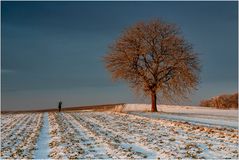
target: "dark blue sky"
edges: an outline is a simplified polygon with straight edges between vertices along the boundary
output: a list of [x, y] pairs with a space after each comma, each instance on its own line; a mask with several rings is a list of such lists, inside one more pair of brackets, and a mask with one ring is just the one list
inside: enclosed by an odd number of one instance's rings
[[193, 44], [195, 52], [199, 54], [202, 66], [201, 83], [198, 88], [191, 97], [191, 102], [188, 101], [183, 104], [197, 105], [201, 99], [217, 95], [223, 93], [231, 93], [237, 91], [237, 65], [238, 57], [237, 50], [238, 6], [236, 1], [234, 2], [1, 2], [2, 12], [1, 48], [2, 86], [2, 109], [18, 109], [41, 108], [53, 107], [57, 105], [57, 101], [61, 99], [64, 106], [90, 105], [92, 104], [126, 102], [134, 103], [147, 102], [141, 98], [135, 97], [125, 82], [112, 82], [109, 74], [104, 67], [102, 60], [102, 56], [106, 54], [109, 46], [121, 33], [126, 28], [139, 21], [160, 18], [168, 22], [177, 24], [181, 29], [184, 36], [187, 40]]

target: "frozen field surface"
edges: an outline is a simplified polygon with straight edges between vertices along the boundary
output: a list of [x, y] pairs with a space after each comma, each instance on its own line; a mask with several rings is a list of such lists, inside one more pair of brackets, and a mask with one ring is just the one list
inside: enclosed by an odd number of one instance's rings
[[[214, 159], [238, 159], [238, 129], [227, 127], [206, 126], [200, 124], [168, 120], [167, 118], [161, 119], [153, 117], [148, 117], [151, 113], [144, 115], [140, 112], [135, 112], [132, 114], [113, 112], [85, 112], [50, 112], [46, 114], [39, 113], [15, 114], [10, 115], [6, 114], [1, 115], [2, 124], [1, 149], [1, 158], [10, 159], [13, 157], [18, 159], [23, 158], [44, 158], [48, 157], [54, 159], [91, 159], [95, 158], [100, 159], [106, 159], [110, 158], [119, 159], [155, 159], [159, 158], [174, 159], [186, 158], [187, 159], [197, 158]], [[13, 119], [18, 119], [17, 124]], [[37, 156], [40, 152], [41, 156]]]
[[44, 113], [43, 121], [43, 125], [40, 132], [39, 137], [37, 141], [35, 154], [34, 155], [34, 159], [47, 159], [49, 158], [48, 155], [50, 151], [49, 145], [48, 145], [50, 141], [50, 137], [48, 133], [49, 131], [48, 117], [48, 113]]
[[207, 126], [224, 127], [229, 127], [237, 129], [238, 127], [238, 121], [237, 119], [233, 119], [228, 117], [224, 118], [223, 116], [211, 116], [207, 115], [191, 114], [180, 114], [174, 113], [176, 114], [168, 113], [159, 113], [141, 112], [127, 112], [131, 114], [154, 119], [165, 119], [177, 121], [183, 121], [188, 122], [194, 124], [199, 124]]
[[238, 129], [238, 110], [236, 109], [227, 110], [211, 108], [207, 107], [191, 106], [186, 106], [164, 105], [159, 105], [157, 106], [159, 113], [152, 113], [146, 112], [150, 110], [151, 106], [148, 104], [126, 104], [125, 106], [119, 109], [118, 107], [119, 111], [128, 113], [140, 116], [156, 119], [165, 119], [179, 121], [183, 121], [195, 124], [199, 124], [207, 126], [228, 127], [234, 128]]
[[25, 114], [1, 114], [1, 122], [5, 122], [1, 124], [1, 153], [0, 158], [3, 159], [32, 159], [36, 148], [36, 143], [39, 136], [40, 130], [42, 126], [43, 122], [43, 114], [41, 113], [29, 113]]

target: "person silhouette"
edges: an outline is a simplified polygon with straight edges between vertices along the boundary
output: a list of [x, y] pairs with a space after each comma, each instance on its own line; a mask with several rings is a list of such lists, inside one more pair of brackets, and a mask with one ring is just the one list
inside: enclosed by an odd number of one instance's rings
[[58, 105], [59, 113], [61, 111], [61, 107], [62, 103], [63, 102], [59, 101]]

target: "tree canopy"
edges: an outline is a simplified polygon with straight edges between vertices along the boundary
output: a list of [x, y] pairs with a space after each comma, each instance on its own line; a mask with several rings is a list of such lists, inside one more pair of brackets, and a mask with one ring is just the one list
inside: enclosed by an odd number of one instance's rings
[[194, 52], [191, 44], [186, 41], [181, 34], [179, 28], [175, 25], [164, 22], [157, 19], [149, 22], [140, 22], [125, 30], [121, 36], [111, 46], [108, 53], [104, 58], [106, 64], [106, 68], [112, 73], [112, 79], [122, 79], [127, 81], [131, 87], [135, 89], [137, 93], [142, 93], [141, 90], [146, 95], [151, 95], [152, 99], [152, 110], [157, 112], [156, 103], [156, 95], [160, 94], [162, 98], [169, 100], [180, 100], [186, 98], [188, 93], [190, 93], [191, 89], [196, 89], [196, 87], [199, 82], [199, 78], [200, 66], [198, 56]]

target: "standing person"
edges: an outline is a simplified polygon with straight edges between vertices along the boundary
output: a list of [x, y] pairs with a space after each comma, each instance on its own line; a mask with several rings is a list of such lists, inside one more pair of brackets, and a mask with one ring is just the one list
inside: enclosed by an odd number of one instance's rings
[[61, 107], [62, 103], [63, 102], [59, 101], [58, 105], [59, 113], [61, 111]]

